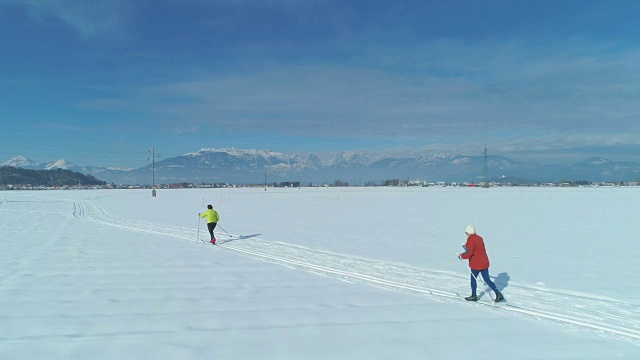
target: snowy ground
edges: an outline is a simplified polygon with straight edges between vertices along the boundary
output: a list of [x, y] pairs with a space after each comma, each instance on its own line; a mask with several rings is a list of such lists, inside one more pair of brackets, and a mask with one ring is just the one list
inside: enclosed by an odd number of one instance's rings
[[[295, 188], [291, 189], [210, 189], [159, 191], [156, 199], [147, 190], [0, 192], [0, 358], [17, 359], [515, 359], [640, 359], [640, 264], [635, 253], [640, 229], [637, 212], [640, 196], [639, 188], [540, 189], [536, 188]], [[467, 224], [473, 223], [485, 240], [492, 265], [489, 270], [508, 301], [497, 306], [464, 302], [456, 294], [469, 295], [468, 267], [456, 258]], [[220, 212], [222, 229], [217, 229], [219, 247], [196, 241], [207, 236], [206, 226], [197, 216], [209, 202]]]

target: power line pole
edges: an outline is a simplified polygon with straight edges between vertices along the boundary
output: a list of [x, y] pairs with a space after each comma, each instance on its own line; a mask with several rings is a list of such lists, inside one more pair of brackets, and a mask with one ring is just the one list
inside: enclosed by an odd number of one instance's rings
[[483, 176], [484, 182], [482, 185], [483, 188], [489, 188], [488, 169], [488, 153], [486, 144], [485, 143], [484, 152], [484, 159]]
[[[152, 167], [152, 197], [156, 197], [155, 178], [155, 157], [156, 159], [155, 148], [153, 147], [148, 151], [151, 153]], [[158, 155], [157, 155], [158, 157], [160, 156]]]

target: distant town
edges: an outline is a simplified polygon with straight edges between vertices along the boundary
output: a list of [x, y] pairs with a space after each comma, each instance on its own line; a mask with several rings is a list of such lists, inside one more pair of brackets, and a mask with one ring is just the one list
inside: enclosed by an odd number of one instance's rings
[[602, 182], [570, 181], [523, 184], [518, 184], [499, 182], [480, 183], [454, 182], [429, 182], [418, 180], [397, 180], [386, 180], [379, 183], [369, 182], [363, 185], [354, 185], [338, 180], [332, 183], [314, 184], [301, 184], [297, 182], [286, 182], [262, 184], [241, 184], [219, 183], [183, 183], [161, 184], [153, 186], [149, 185], [118, 185], [114, 184], [90, 185], [84, 185], [80, 184], [74, 185], [51, 186], [24, 184], [0, 184], [0, 190], [82, 190], [105, 189], [167, 189], [212, 188], [289, 188], [312, 187], [320, 188], [335, 187], [476, 187], [480, 188], [499, 187], [629, 187], [640, 186], [640, 182]]

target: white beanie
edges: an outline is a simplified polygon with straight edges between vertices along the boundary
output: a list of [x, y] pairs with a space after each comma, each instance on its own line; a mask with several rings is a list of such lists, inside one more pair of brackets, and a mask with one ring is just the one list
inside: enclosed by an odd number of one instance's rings
[[469, 234], [474, 234], [476, 233], [475, 228], [473, 225], [468, 225], [465, 230], [466, 233]]

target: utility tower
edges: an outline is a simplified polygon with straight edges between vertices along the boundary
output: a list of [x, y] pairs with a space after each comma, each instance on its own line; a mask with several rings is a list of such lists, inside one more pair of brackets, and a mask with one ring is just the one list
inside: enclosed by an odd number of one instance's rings
[[[153, 146], [152, 149], [149, 150], [150, 155], [151, 153], [152, 167], [152, 197], [156, 197], [155, 177], [155, 157], [156, 159], [155, 149]], [[159, 155], [156, 156], [159, 157]]]
[[488, 166], [488, 153], [486, 144], [485, 143], [484, 152], [484, 157], [483, 176], [483, 182], [482, 187], [485, 188], [489, 188]]

